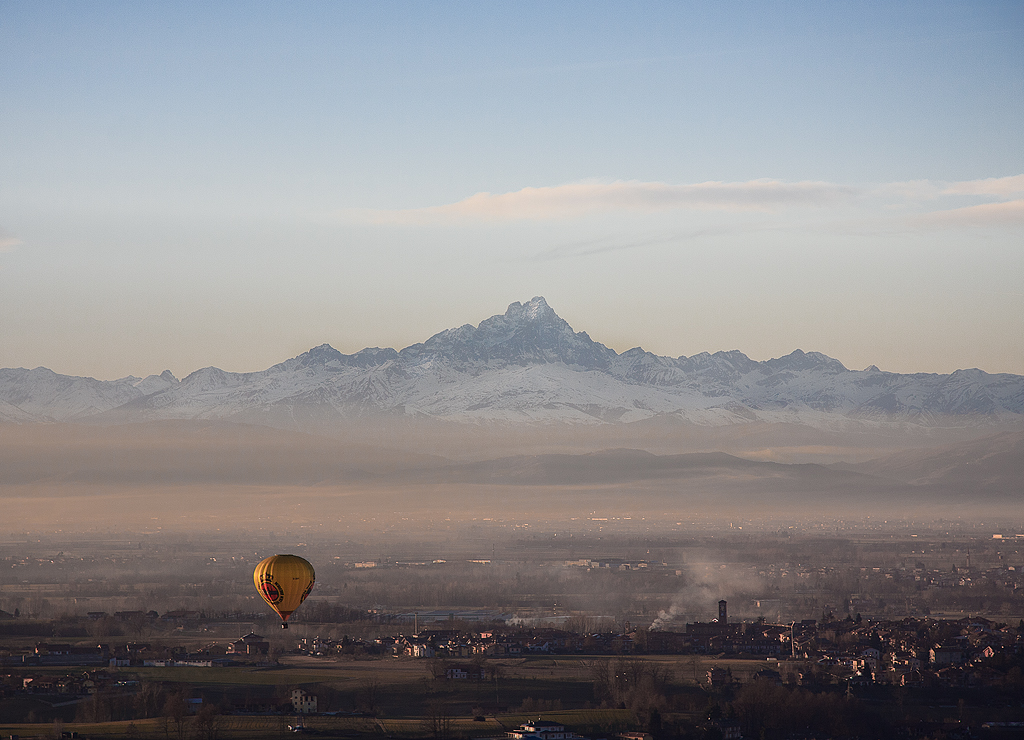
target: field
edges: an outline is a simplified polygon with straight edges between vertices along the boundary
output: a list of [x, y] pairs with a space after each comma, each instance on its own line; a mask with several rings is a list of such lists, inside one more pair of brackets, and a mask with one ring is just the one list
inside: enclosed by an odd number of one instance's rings
[[[314, 716], [302, 720], [302, 724], [310, 733], [323, 738], [353, 738], [357, 737], [408, 738], [430, 736], [430, 732], [421, 719], [380, 719]], [[77, 732], [82, 738], [156, 738], [177, 737], [173, 722], [166, 728], [164, 719], [148, 719], [131, 722], [85, 723], [67, 723], [60, 725], [63, 732]], [[288, 727], [299, 722], [294, 717], [276, 716], [228, 716], [218, 718], [216, 737], [224, 740], [250, 738], [254, 739], [294, 737]], [[504, 737], [506, 730], [536, 716], [510, 713], [498, 719], [490, 717], [481, 722], [469, 717], [452, 717], [448, 731], [453, 737]], [[545, 713], [545, 718], [577, 728], [589, 727], [626, 726], [629, 722], [629, 713], [624, 710], [569, 710], [558, 712]], [[55, 736], [55, 725], [0, 725], [0, 733], [17, 735], [23, 740], [36, 738], [49, 740]]]
[[[202, 696], [204, 701], [226, 706], [245, 698], [275, 703], [286, 699], [292, 689], [302, 688], [318, 696], [321, 712], [337, 712], [332, 716], [310, 716], [301, 723], [320, 737], [422, 737], [435, 735], [437, 722], [445, 724], [445, 734], [456, 737], [503, 737], [507, 729], [539, 716], [562, 722], [579, 732], [601, 733], [634, 728], [636, 720], [628, 710], [603, 708], [594, 700], [593, 675], [603, 661], [611, 669], [620, 659], [608, 656], [566, 657], [535, 657], [486, 661], [491, 678], [485, 681], [434, 680], [429, 673], [429, 661], [408, 659], [358, 660], [325, 660], [300, 656], [284, 656], [278, 667], [179, 668], [114, 668], [121, 678], [186, 690], [190, 696]], [[77, 723], [0, 724], [0, 736], [17, 735], [23, 738], [52, 738], [59, 729], [92, 738], [149, 737], [178, 737], [173, 720], [154, 718], [129, 722]], [[768, 665], [765, 661], [722, 660], [689, 656], [649, 656], [626, 658], [644, 666], [658, 668], [680, 690], [691, 691], [699, 704], [704, 694], [692, 686], [694, 679], [713, 666], [731, 669], [736, 677], [746, 681], [751, 673]], [[291, 736], [288, 726], [298, 722], [295, 716], [234, 714], [217, 716], [215, 728], [200, 728], [196, 717], [188, 720], [189, 737], [264, 738]], [[371, 710], [375, 716], [356, 716], [356, 706]]]

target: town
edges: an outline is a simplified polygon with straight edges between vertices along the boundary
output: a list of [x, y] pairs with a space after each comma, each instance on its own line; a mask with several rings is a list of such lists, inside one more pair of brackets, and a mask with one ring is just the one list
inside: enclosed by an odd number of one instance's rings
[[[656, 737], [888, 737], [897, 731], [919, 737], [1007, 736], [1022, 717], [1024, 602], [1020, 532], [1005, 526], [867, 522], [795, 526], [744, 522], [686, 527], [596, 516], [587, 523], [551, 528], [524, 522], [437, 523], [433, 540], [403, 541], [386, 532], [331, 543], [310, 534], [253, 537], [257, 551], [229, 539], [201, 541], [161, 534], [61, 542], [64, 549], [52, 552], [45, 536], [0, 544], [0, 660], [4, 677], [0, 729], [25, 737], [58, 723], [81, 732], [105, 722], [141, 737], [176, 722], [196, 736], [269, 736], [287, 726], [328, 736], [508, 737], [539, 717], [583, 738], [638, 733]], [[251, 568], [267, 549], [282, 549], [283, 540], [317, 564], [317, 587], [287, 632], [280, 629], [252, 592]]]
[[[602, 709], [620, 710], [614, 722], [596, 730], [651, 731], [653, 721], [665, 735], [666, 722], [686, 720], [674, 729], [675, 735], [714, 730], [740, 737], [769, 708], [754, 701], [757, 696], [787, 696], [791, 692], [853, 704], [895, 696], [909, 709], [907, 727], [921, 731], [938, 724], [946, 730], [1013, 727], [1024, 682], [1024, 620], [1013, 626], [984, 618], [876, 620], [850, 616], [822, 621], [811, 619], [785, 624], [729, 621], [727, 601], [721, 600], [716, 620], [686, 624], [681, 632], [624, 627], [621, 631], [583, 632], [547, 627], [472, 626], [454, 620], [407, 634], [399, 633], [373, 639], [301, 637], [283, 651], [262, 635], [247, 633], [234, 640], [200, 645], [193, 640], [103, 644], [39, 642], [21, 656], [11, 651], [4, 658], [4, 703], [27, 699], [38, 707], [19, 721], [44, 720], [51, 714], [79, 721], [135, 721], [185, 714], [195, 725], [225, 722], [228, 717], [281, 716], [373, 718], [394, 712], [386, 677], [399, 660], [403, 670], [418, 664], [421, 680], [446, 700], [446, 716], [500, 720], [523, 713]], [[374, 677], [343, 698], [333, 690], [322, 696], [313, 685], [286, 686], [275, 692], [208, 690], [209, 679], [187, 688], [173, 678], [174, 669], [257, 669], [298, 665], [304, 657], [332, 666], [346, 661], [380, 665]], [[538, 696], [524, 696], [521, 674], [559, 663], [575, 666], [583, 674]], [[87, 614], [86, 620], [131, 622], [140, 618], [173, 624], [183, 637], [196, 634], [202, 615], [186, 612], [150, 613]], [[955, 699], [957, 717], [925, 718]], [[794, 729], [778, 718], [779, 731]]]

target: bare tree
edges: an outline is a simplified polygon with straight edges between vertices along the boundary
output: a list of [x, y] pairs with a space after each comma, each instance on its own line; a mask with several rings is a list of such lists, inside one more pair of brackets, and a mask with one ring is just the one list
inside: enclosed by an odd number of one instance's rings
[[448, 740], [452, 737], [453, 719], [451, 709], [447, 702], [441, 699], [435, 699], [428, 704], [423, 718], [423, 729], [437, 740]]
[[446, 659], [436, 656], [429, 658], [426, 662], [426, 666], [429, 673], [434, 680], [445, 679], [449, 663]]
[[358, 708], [362, 711], [372, 716], [376, 716], [380, 708], [380, 703], [383, 691], [383, 685], [377, 675], [370, 675], [361, 684], [356, 693], [356, 700]]
[[134, 713], [137, 718], [157, 717], [166, 703], [163, 689], [158, 684], [151, 682], [143, 682], [139, 690], [133, 697]]
[[220, 728], [219, 726], [218, 711], [212, 704], [204, 703], [195, 717], [195, 722], [199, 737], [203, 740], [217, 740]]
[[185, 740], [188, 736], [188, 704], [183, 692], [178, 691], [169, 695], [165, 703], [163, 715], [164, 719], [165, 735], [169, 737], [172, 729], [177, 740]]

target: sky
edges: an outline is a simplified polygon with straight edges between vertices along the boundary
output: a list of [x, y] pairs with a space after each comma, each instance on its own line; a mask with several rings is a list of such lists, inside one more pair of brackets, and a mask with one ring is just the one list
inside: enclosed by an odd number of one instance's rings
[[758, 361], [800, 350], [824, 352], [855, 369], [948, 373], [961, 367], [1024, 374], [1024, 5], [1019, 2], [693, 2], [63, 3], [0, 0], [0, 367], [38, 367], [106, 379], [172, 370], [178, 377], [210, 365], [233, 371], [260, 370], [325, 342], [346, 353], [368, 346], [405, 347], [449, 327], [478, 322], [539, 294], [575, 328], [620, 352], [635, 346], [670, 357], [737, 348]]

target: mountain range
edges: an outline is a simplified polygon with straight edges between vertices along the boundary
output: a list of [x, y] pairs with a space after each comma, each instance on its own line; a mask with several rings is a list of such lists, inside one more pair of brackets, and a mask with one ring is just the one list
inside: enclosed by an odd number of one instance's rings
[[574, 329], [539, 296], [479, 323], [447, 330], [401, 350], [369, 347], [348, 356], [325, 344], [259, 372], [235, 373], [207, 366], [178, 381], [170, 372], [108, 381], [57, 374], [47, 369], [0, 369], [0, 422], [92, 422], [112, 424], [168, 420], [221, 420], [302, 430], [354, 420], [432, 419], [453, 422], [498, 423], [538, 422], [595, 425], [622, 424], [660, 418], [709, 427], [761, 422], [798, 424], [825, 430], [851, 425], [998, 425], [1018, 428], [1024, 421], [1024, 376], [961, 369], [951, 374], [898, 374], [877, 369], [852, 370], [825, 354], [797, 350], [783, 357], [756, 362], [737, 350], [674, 358], [655, 355], [637, 347], [620, 354]]

